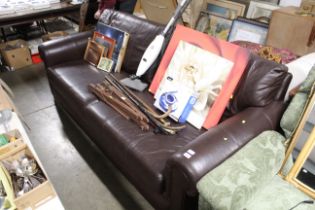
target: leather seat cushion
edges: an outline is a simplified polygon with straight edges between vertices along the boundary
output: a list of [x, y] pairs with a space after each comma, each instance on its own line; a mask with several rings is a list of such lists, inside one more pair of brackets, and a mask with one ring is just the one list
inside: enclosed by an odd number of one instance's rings
[[99, 101], [92, 93], [90, 93], [87, 87], [88, 84], [102, 81], [104, 77], [103, 73], [99, 71], [94, 67], [82, 60], [74, 61], [65, 63], [52, 67], [48, 68], [48, 76], [52, 87], [60, 94], [64, 96], [68, 103], [73, 105], [73, 107], [78, 107], [76, 106], [82, 107], [94, 101]]
[[[146, 188], [156, 192], [161, 192], [163, 189], [163, 172], [167, 159], [180, 148], [184, 146], [201, 134], [204, 130], [198, 130], [188, 125], [185, 129], [174, 136], [155, 134], [152, 128], [149, 132], [144, 132], [133, 122], [127, 120], [107, 105], [96, 98], [87, 88], [87, 84], [103, 81], [104, 73], [97, 70], [92, 66], [82, 61], [76, 61], [53, 67], [49, 71], [50, 80], [53, 85], [54, 93], [60, 94], [62, 99], [60, 102], [67, 111], [77, 119], [79, 124], [91, 138], [94, 142], [117, 166], [121, 170], [134, 182], [138, 182]], [[147, 92], [143, 93], [136, 94], [149, 104], [153, 104], [153, 96]], [[122, 73], [117, 76], [122, 77]]]
[[[87, 132], [97, 137], [93, 139], [100, 149], [112, 159], [112, 161], [117, 162], [118, 167], [135, 181], [136, 181], [154, 191], [161, 192], [162, 188], [163, 177], [162, 173], [164, 169], [167, 159], [180, 148], [186, 145], [202, 132], [189, 126], [185, 129], [175, 136], [156, 134], [151, 130], [147, 132], [141, 131], [137, 125], [131, 121], [125, 119], [111, 108], [102, 102], [90, 104], [87, 108], [87, 113], [88, 121], [94, 123], [87, 126]], [[152, 98], [148, 93], [146, 96]], [[100, 135], [95, 135], [96, 131]]]

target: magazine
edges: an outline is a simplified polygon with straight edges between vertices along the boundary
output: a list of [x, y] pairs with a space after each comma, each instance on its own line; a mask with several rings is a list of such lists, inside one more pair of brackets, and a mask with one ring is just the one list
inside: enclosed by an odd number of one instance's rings
[[129, 34], [126, 32], [120, 30], [111, 26], [104, 24], [99, 21], [96, 27], [96, 31], [106, 36], [115, 40], [116, 40], [116, 43], [112, 57], [113, 62], [114, 62], [113, 66], [114, 72], [120, 72], [121, 67], [123, 62], [127, 46], [129, 39]]
[[157, 70], [149, 88], [149, 91], [154, 94], [157, 92], [159, 85], [162, 80], [167, 69], [178, 45], [181, 40], [190, 43], [199, 47], [229, 60], [233, 62], [234, 64], [230, 73], [220, 93], [209, 110], [208, 115], [203, 125], [204, 128], [208, 129], [216, 125], [219, 121], [240, 79], [244, 71], [248, 61], [249, 53], [247, 49], [243, 48], [231, 43], [221, 40], [215, 38], [201, 32], [179, 25], [177, 25]]
[[161, 110], [165, 111], [167, 106], [162, 106], [165, 98], [165, 94], [168, 94], [168, 97], [174, 97], [172, 111], [170, 116], [177, 121], [183, 122], [187, 121], [200, 130], [208, 114], [210, 108], [221, 91], [224, 84], [233, 66], [233, 62], [201, 48], [197, 46], [184, 41], [180, 41], [161, 82], [155, 96], [156, 100], [154, 105]]

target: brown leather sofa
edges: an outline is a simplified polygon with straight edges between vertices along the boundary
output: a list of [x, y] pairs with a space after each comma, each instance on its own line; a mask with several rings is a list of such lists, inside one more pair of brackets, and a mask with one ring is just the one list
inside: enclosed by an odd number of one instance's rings
[[[63, 39], [51, 41], [43, 44], [39, 47], [40, 54], [45, 63], [47, 74], [56, 105], [64, 109], [85, 132], [99, 148], [117, 167], [156, 209], [167, 209], [172, 210], [183, 209], [190, 210], [197, 209], [198, 195], [196, 188], [196, 182], [204, 175], [234, 153], [250, 140], [263, 131], [277, 129], [284, 106], [283, 99], [291, 78], [285, 66], [251, 55], [250, 61], [234, 96], [226, 110], [220, 124], [208, 130], [198, 130], [188, 125], [184, 130], [175, 135], [167, 135], [156, 134], [152, 131], [143, 132], [132, 122], [126, 120], [112, 109], [97, 99], [87, 88], [88, 84], [102, 81], [105, 73], [98, 70], [84, 61], [83, 56], [87, 41], [93, 32], [85, 32], [68, 36]], [[161, 26], [152, 23], [127, 14], [106, 10], [100, 21], [122, 29], [130, 33], [130, 39], [121, 74], [116, 74], [117, 77], [122, 77], [129, 73], [134, 73], [145, 49], [150, 42], [161, 30]], [[152, 104], [153, 96], [147, 92], [137, 94], [146, 101]], [[182, 155], [191, 149], [195, 154], [189, 159]]]

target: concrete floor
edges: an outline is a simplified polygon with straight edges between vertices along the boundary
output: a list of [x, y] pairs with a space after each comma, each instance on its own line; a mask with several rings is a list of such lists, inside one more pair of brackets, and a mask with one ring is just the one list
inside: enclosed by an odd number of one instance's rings
[[50, 90], [42, 63], [13, 72], [1, 73], [0, 77], [11, 87], [15, 95], [14, 101], [17, 107], [30, 129], [28, 133], [32, 143], [40, 159], [66, 210], [85, 210], [89, 209], [98, 210], [149, 210], [153, 209], [148, 203], [125, 178], [87, 139], [69, 120], [64, 114], [56, 109]]

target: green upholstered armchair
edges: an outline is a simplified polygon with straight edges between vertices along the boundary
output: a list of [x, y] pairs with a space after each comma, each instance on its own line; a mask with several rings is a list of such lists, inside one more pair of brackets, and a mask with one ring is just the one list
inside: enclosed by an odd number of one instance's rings
[[[284, 160], [286, 151], [286, 145], [295, 131], [299, 123], [306, 106], [314, 94], [315, 78], [315, 66], [313, 66], [306, 79], [300, 87], [298, 92], [291, 101], [281, 120], [281, 126], [284, 131], [285, 135], [279, 133], [274, 131], [265, 131], [251, 141], [240, 150], [216, 168], [204, 176], [197, 184], [197, 188], [199, 192], [199, 210], [286, 210], [293, 209], [306, 210], [315, 209], [315, 204], [312, 204], [312, 199], [291, 184], [281, 178], [278, 174]], [[287, 168], [293, 165], [287, 164]]]

